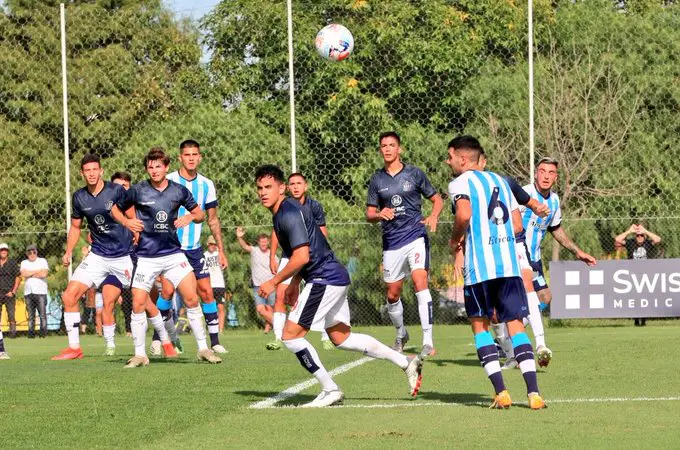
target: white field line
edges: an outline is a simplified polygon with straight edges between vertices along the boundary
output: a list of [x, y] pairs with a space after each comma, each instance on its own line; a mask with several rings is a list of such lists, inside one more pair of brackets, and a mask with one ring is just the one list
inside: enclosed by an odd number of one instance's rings
[[[311, 378], [282, 391], [274, 396], [268, 398], [264, 400], [251, 404], [249, 408], [258, 409], [272, 408], [277, 403], [294, 396], [310, 387], [311, 387], [319, 383], [315, 378]], [[362, 358], [354, 361], [337, 367], [328, 373], [332, 377], [339, 375], [373, 360], [373, 358], [367, 357]]]

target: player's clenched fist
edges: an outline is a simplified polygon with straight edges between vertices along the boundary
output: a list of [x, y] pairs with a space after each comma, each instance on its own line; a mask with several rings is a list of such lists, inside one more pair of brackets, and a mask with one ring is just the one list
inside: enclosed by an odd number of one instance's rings
[[381, 209], [378, 215], [381, 220], [385, 220], [388, 221], [393, 220], [395, 216], [394, 211], [392, 208], [385, 208]]

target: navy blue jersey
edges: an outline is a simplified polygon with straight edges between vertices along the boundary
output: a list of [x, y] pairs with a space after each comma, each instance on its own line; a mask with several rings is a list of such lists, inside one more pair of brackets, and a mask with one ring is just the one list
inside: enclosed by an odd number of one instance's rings
[[302, 208], [308, 208], [310, 209], [315, 222], [319, 227], [325, 226], [326, 224], [325, 213], [322, 205], [317, 201], [309, 196], [305, 196], [305, 201], [302, 205]]
[[86, 187], [77, 190], [72, 197], [72, 219], [86, 219], [92, 242], [91, 251], [98, 256], [115, 258], [130, 254], [132, 246], [132, 233], [126, 228], [115, 221], [110, 214], [111, 209], [114, 204], [122, 211], [126, 211], [126, 191], [122, 186], [111, 182], [104, 182], [104, 187], [96, 196], [92, 195]]
[[336, 258], [315, 220], [310, 208], [301, 208], [300, 203], [291, 198], [286, 198], [281, 204], [277, 212], [273, 217], [273, 224], [276, 235], [283, 252], [287, 255], [292, 255], [293, 250], [302, 246], [309, 246], [310, 260], [301, 270], [300, 274], [305, 281], [309, 283], [339, 286], [345, 286], [350, 284], [349, 274], [345, 268]]
[[182, 207], [191, 212], [197, 205], [190, 191], [185, 187], [168, 179], [168, 186], [163, 191], [159, 191], [151, 185], [149, 181], [145, 180], [131, 187], [127, 193], [127, 205], [136, 207], [136, 217], [143, 221], [144, 225], [136, 251], [137, 256], [148, 257], [158, 257], [181, 252], [181, 247], [174, 222], [178, 217], [179, 208]]
[[371, 176], [368, 192], [367, 205], [376, 207], [380, 209], [389, 208], [394, 210], [395, 218], [389, 221], [381, 221], [383, 236], [383, 250], [392, 250], [400, 248], [426, 235], [425, 225], [421, 223], [423, 219], [422, 211], [421, 196], [429, 199], [435, 195], [436, 191], [426, 176], [419, 168], [405, 163], [403, 168], [400, 172], [393, 176], [387, 173], [384, 168], [378, 170]]

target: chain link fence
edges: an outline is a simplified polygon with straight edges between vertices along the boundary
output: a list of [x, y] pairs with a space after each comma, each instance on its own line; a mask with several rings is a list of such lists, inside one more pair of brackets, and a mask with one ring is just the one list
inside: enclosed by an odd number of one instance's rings
[[[353, 285], [350, 295], [355, 324], [389, 323], [384, 314], [385, 290], [381, 275], [380, 226], [365, 223], [364, 214], [368, 179], [382, 165], [377, 140], [380, 131], [395, 130], [402, 135], [404, 161], [420, 166], [443, 195], [451, 175], [445, 162], [447, 142], [458, 133], [478, 135], [488, 152], [490, 169], [515, 176], [521, 183], [531, 183], [526, 3], [509, 1], [293, 0], [293, 18], [297, 168], [310, 180], [310, 194], [325, 206], [331, 243], [341, 261], [351, 266]], [[258, 323], [249, 287], [249, 260], [235, 241], [234, 228], [244, 225], [249, 239], [271, 231], [271, 217], [256, 199], [253, 176], [255, 166], [273, 162], [290, 171], [291, 161], [286, 3], [273, 0], [223, 1], [199, 22], [178, 18], [157, 1], [96, 3], [76, 1], [66, 4], [66, 51], [69, 111], [69, 159], [71, 192], [81, 185], [78, 162], [85, 153], [101, 154], [106, 177], [118, 170], [130, 171], [135, 182], [145, 177], [141, 159], [150, 146], [161, 145], [175, 154], [182, 139], [200, 141], [204, 156], [200, 171], [215, 181], [220, 203], [219, 212], [230, 262], [228, 274], [232, 323], [250, 327]], [[553, 156], [561, 162], [557, 190], [561, 197], [565, 229], [581, 248], [599, 258], [629, 258], [632, 245], [616, 246], [613, 239], [638, 221], [663, 239], [649, 257], [679, 257], [680, 248], [675, 227], [680, 211], [678, 192], [680, 69], [675, 60], [680, 51], [679, 7], [672, 2], [552, 1], [534, 1], [535, 156]], [[66, 234], [66, 214], [59, 5], [52, 1], [27, 2], [6, 0], [0, 18], [0, 133], [6, 177], [0, 178], [0, 239], [9, 245], [11, 259], [24, 260], [26, 245], [33, 243], [50, 264], [50, 327], [58, 331], [60, 319], [59, 294], [68, 282], [67, 270], [61, 264]], [[452, 216], [447, 205], [432, 240], [431, 282], [437, 323], [463, 322], [462, 287], [454, 283], [448, 247]], [[355, 51], [349, 59], [338, 64], [320, 59], [313, 45], [317, 31], [328, 23], [342, 23], [354, 33]], [[406, 323], [419, 323], [414, 294], [409, 283], [403, 294]], [[572, 257], [548, 237], [542, 249], [545, 261]], [[17, 312], [20, 331], [26, 322], [20, 287]], [[3, 309], [2, 326], [6, 329], [7, 315]]]

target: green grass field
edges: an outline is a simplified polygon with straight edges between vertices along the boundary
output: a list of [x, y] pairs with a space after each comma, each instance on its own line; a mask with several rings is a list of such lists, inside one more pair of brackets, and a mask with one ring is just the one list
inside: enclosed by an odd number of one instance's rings
[[[680, 387], [674, 346], [680, 336], [679, 327], [652, 324], [646, 327], [547, 328], [548, 343], [556, 355], [549, 368], [539, 371], [539, 383], [550, 408], [534, 412], [525, 407], [525, 389], [519, 370], [504, 374], [515, 405], [508, 411], [487, 410], [492, 388], [478, 362], [467, 326], [436, 326], [435, 339], [440, 355], [425, 363], [423, 386], [418, 400], [408, 400], [404, 373], [385, 361], [371, 361], [335, 377], [346, 395], [345, 406], [321, 410], [280, 407], [253, 410], [250, 405], [310, 378], [288, 351], [268, 352], [263, 346], [271, 337], [255, 331], [226, 332], [221, 339], [231, 351], [221, 366], [194, 363], [193, 337], [183, 336], [188, 351], [177, 361], [152, 360], [150, 367], [124, 371], [123, 364], [133, 349], [129, 338], [117, 337], [119, 357], [100, 357], [104, 342], [93, 336], [84, 337], [85, 358], [80, 361], [53, 362], [48, 359], [66, 344], [64, 336], [40, 340], [5, 340], [12, 360], [0, 362], [0, 447], [8, 448], [168, 448], [180, 445], [190, 448], [258, 447], [265, 448], [303, 446], [342, 448], [400, 447], [404, 448], [517, 446], [522, 447], [676, 447], [680, 433]], [[328, 370], [358, 359], [362, 356], [338, 350], [324, 351], [316, 345]], [[281, 403], [288, 406], [311, 400], [318, 392], [318, 384]], [[390, 343], [391, 327], [360, 329]], [[417, 327], [411, 327], [412, 337], [419, 334]], [[309, 339], [318, 345], [318, 333]]]

